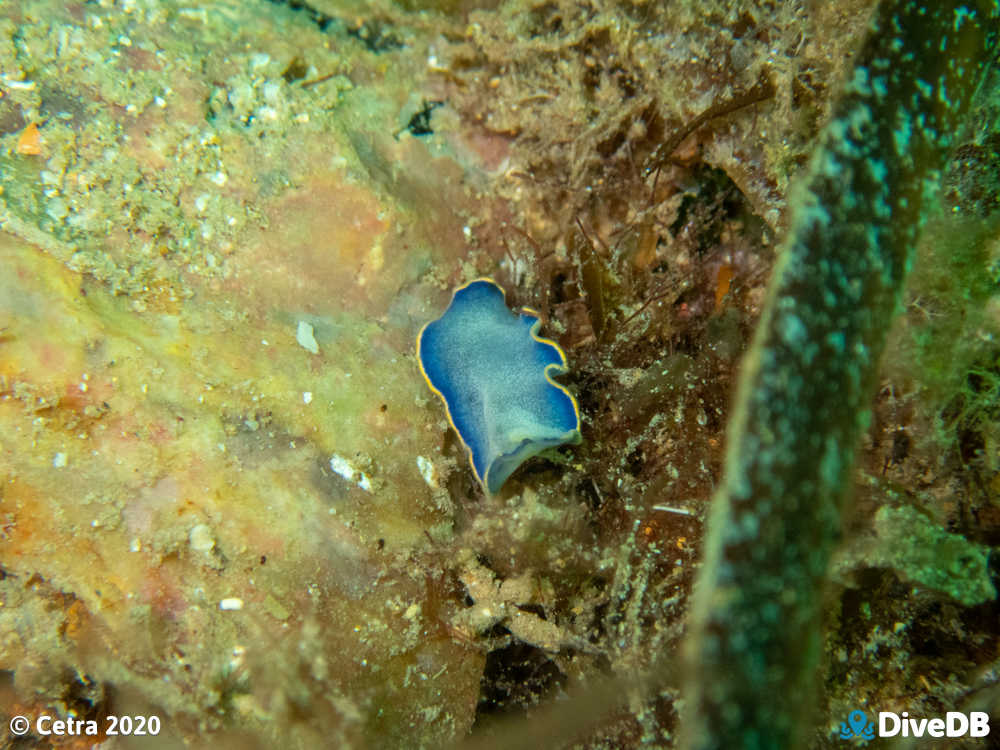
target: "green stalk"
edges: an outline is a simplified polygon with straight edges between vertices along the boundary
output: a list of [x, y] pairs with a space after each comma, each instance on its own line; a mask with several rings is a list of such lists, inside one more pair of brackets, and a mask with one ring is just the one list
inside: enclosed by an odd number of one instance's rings
[[761, 321], [746, 359], [729, 436], [724, 481], [713, 503], [707, 533], [704, 562], [695, 593], [687, 648], [686, 693], [682, 746], [689, 749], [788, 748], [801, 745], [810, 726], [821, 646], [821, 605], [829, 559], [839, 537], [859, 438], [868, 425], [877, 369], [917, 239], [961, 120], [995, 56], [999, 13], [997, 1], [888, 0], [879, 6], [849, 81], [792, 202], [790, 230], [782, 248]]

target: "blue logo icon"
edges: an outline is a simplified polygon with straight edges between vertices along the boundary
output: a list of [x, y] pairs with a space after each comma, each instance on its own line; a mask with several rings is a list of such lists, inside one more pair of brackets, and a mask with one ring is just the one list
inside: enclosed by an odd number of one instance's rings
[[841, 722], [840, 729], [840, 738], [846, 740], [853, 738], [861, 739], [864, 743], [875, 738], [874, 722], [869, 722], [864, 712], [859, 710], [854, 710], [849, 713], [847, 723]]

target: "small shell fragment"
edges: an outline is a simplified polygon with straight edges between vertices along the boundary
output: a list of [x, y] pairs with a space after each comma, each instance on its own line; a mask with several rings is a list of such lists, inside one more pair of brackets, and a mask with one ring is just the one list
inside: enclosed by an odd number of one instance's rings
[[208, 553], [212, 551], [216, 545], [210, 529], [206, 524], [198, 524], [189, 531], [189, 543], [192, 548], [199, 552]]
[[355, 483], [363, 490], [370, 493], [372, 489], [371, 481], [367, 475], [356, 467], [347, 459], [337, 454], [333, 454], [330, 459], [329, 463], [331, 470], [346, 480]]
[[39, 155], [42, 153], [41, 142], [41, 138], [38, 127], [36, 123], [30, 123], [22, 131], [18, 139], [16, 147], [17, 153], [24, 155]]
[[318, 354], [319, 348], [314, 336], [314, 330], [312, 325], [304, 321], [299, 321], [297, 326], [296, 339], [300, 346], [301, 346], [313, 354]]

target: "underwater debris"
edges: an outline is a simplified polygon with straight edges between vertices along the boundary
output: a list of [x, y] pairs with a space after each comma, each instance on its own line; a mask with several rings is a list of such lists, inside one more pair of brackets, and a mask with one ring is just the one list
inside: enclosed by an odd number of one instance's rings
[[567, 370], [565, 356], [558, 344], [538, 336], [540, 319], [528, 308], [515, 316], [505, 305], [503, 290], [491, 280], [481, 278], [456, 290], [445, 315], [422, 328], [416, 346], [421, 370], [431, 389], [442, 398], [450, 421], [468, 451], [473, 472], [485, 491], [493, 495], [522, 463], [546, 449], [581, 441], [578, 406], [570, 392], [550, 378]]

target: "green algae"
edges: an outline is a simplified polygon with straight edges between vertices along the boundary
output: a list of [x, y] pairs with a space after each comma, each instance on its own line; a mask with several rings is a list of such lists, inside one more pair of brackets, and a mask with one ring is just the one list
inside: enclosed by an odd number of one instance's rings
[[966, 606], [974, 606], [994, 599], [997, 593], [988, 572], [988, 549], [940, 528], [924, 515], [912, 508], [895, 508], [883, 507], [875, 514], [875, 527], [879, 542], [865, 561], [872, 566], [887, 566], [898, 572], [904, 580], [943, 592]]

